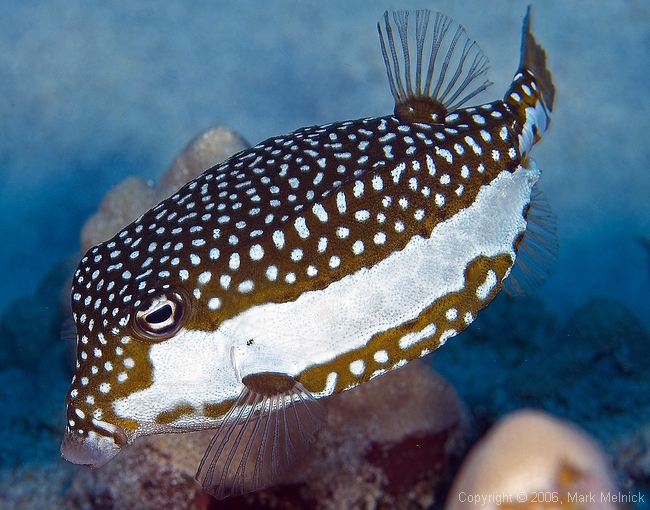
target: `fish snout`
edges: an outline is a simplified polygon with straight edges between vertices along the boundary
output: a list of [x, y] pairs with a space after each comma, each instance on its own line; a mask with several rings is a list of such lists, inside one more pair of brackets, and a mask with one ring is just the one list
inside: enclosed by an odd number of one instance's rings
[[107, 434], [88, 430], [87, 434], [81, 435], [75, 430], [67, 430], [60, 448], [61, 456], [65, 460], [75, 464], [84, 465], [94, 468], [101, 467], [111, 460], [121, 449], [123, 445], [128, 444], [127, 436], [121, 426], [110, 425], [111, 433]]

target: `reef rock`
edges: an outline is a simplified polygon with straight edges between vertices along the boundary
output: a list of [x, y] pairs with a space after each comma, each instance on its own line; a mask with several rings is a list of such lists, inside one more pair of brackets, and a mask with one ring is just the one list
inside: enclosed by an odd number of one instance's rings
[[612, 452], [615, 459], [615, 467], [622, 485], [642, 492], [636, 493], [644, 495], [646, 503], [650, 498], [650, 425], [647, 421], [617, 438], [608, 445], [608, 449]]
[[497, 510], [502, 507], [526, 510], [537, 508], [592, 509], [615, 509], [619, 495], [610, 463], [600, 446], [584, 431], [570, 422], [537, 410], [521, 410], [510, 414], [499, 422], [474, 446], [465, 459], [448, 495], [444, 510], [459, 510], [480, 508], [484, 510]]
[[83, 252], [115, 235], [118, 231], [155, 205], [175, 192], [181, 187], [207, 169], [220, 163], [235, 153], [249, 147], [248, 143], [237, 133], [223, 126], [215, 126], [205, 131], [192, 140], [177, 157], [156, 186], [150, 181], [137, 177], [129, 177], [106, 194], [96, 214], [89, 218], [82, 229], [81, 242]]

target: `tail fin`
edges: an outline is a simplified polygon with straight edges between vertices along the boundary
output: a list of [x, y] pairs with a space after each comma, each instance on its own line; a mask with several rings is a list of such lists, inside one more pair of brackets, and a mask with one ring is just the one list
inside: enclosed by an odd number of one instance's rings
[[535, 75], [538, 81], [538, 85], [542, 91], [542, 95], [548, 109], [552, 111], [555, 95], [555, 87], [553, 83], [552, 76], [547, 67], [546, 60], [546, 53], [544, 49], [536, 40], [531, 31], [531, 11], [532, 7], [528, 6], [527, 12], [524, 21], [521, 52], [520, 71], [527, 70], [532, 71]]
[[519, 135], [520, 153], [525, 156], [534, 144], [538, 142], [550, 123], [551, 115], [555, 97], [555, 88], [551, 74], [547, 67], [545, 50], [535, 39], [531, 31], [531, 7], [529, 6], [524, 21], [522, 39], [520, 67], [504, 99], [515, 115], [517, 123], [515, 128]]

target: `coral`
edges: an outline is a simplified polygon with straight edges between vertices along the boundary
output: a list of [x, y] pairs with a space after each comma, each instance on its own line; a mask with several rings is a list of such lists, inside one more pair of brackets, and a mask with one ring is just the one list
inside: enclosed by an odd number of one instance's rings
[[182, 150], [162, 177], [156, 189], [157, 202], [171, 195], [188, 182], [205, 170], [217, 165], [234, 154], [249, 147], [248, 143], [238, 133], [224, 126], [216, 126], [208, 129], [198, 135]]
[[98, 212], [87, 220], [82, 229], [81, 238], [82, 252], [86, 251], [93, 246], [110, 238], [122, 228], [137, 218], [152, 207], [175, 192], [182, 186], [207, 169], [218, 164], [235, 153], [249, 147], [248, 143], [237, 133], [223, 126], [215, 126], [201, 133], [190, 142], [177, 157], [155, 187], [151, 182], [138, 177], [129, 177], [108, 192], [100, 205]]
[[[0, 318], [0, 424], [0, 469], [20, 465], [29, 465], [58, 458], [60, 436], [65, 426], [65, 417], [63, 405], [72, 370], [73, 346], [60, 341], [60, 327], [66, 312], [60, 308], [60, 291], [62, 286], [66, 286], [79, 257], [70, 257], [54, 265], [48, 272], [33, 295], [21, 298], [11, 303]], [[0, 508], [15, 508], [11, 505], [3, 505], [4, 492], [0, 490]], [[10, 483], [7, 488], [15, 489]], [[0, 473], [0, 479], [7, 474]], [[21, 492], [17, 488], [13, 494]]]
[[71, 482], [74, 471], [71, 466], [67, 466], [62, 463], [23, 467], [13, 470], [9, 470], [5, 468], [0, 468], [0, 508], [4, 510], [31, 510], [35, 509], [60, 510], [79, 510], [80, 507], [74, 505], [65, 498], [64, 490]]
[[[622, 303], [613, 299], [600, 298], [591, 301], [577, 311], [567, 325], [564, 335], [572, 341], [561, 346], [559, 355], [568, 355], [568, 350], [591, 351], [591, 354], [579, 360], [574, 356], [571, 364], [575, 367], [577, 360], [579, 364], [572, 374], [587, 371], [599, 357], [610, 355], [622, 374], [639, 380], [647, 377], [647, 368], [650, 364], [650, 335], [645, 329], [641, 321]], [[563, 367], [566, 371], [569, 367]]]
[[[75, 508], [112, 509], [123, 508], [180, 510], [199, 509], [197, 505], [192, 503], [203, 491], [193, 478], [195, 467], [189, 469], [183, 461], [184, 449], [193, 454], [195, 433], [188, 442], [183, 441], [185, 435], [168, 438], [161, 436], [148, 437], [137, 441], [105, 466], [100, 469], [92, 470], [82, 467], [76, 467], [76, 474], [65, 498], [74, 503]], [[175, 450], [170, 450], [170, 445], [177, 445]], [[200, 449], [196, 453], [200, 458]]]
[[365, 508], [427, 508], [434, 502], [449, 481], [454, 462], [464, 450], [467, 422], [464, 407], [451, 386], [422, 362], [413, 362], [408, 366], [380, 377], [366, 384], [323, 401], [329, 409], [329, 419], [304, 460], [286, 474], [276, 486], [248, 495], [219, 502], [206, 495], [192, 478], [213, 431], [174, 435], [162, 435], [139, 439], [101, 469], [92, 471], [81, 468], [67, 496], [82, 506], [97, 506], [100, 501], [108, 508], [270, 508], [296, 509]]
[[108, 239], [114, 235], [122, 228], [152, 207], [156, 203], [153, 184], [138, 177], [129, 177], [107, 192], [99, 207], [98, 212], [87, 220], [82, 229], [81, 236], [82, 251], [85, 252], [93, 246]]
[[544, 412], [533, 410], [521, 410], [507, 416], [494, 426], [480, 442], [474, 446], [465, 459], [448, 495], [445, 510], [460, 510], [479, 506], [485, 510], [495, 510], [502, 506], [524, 510], [536, 508], [595, 509], [612, 509], [617, 507], [609, 501], [603, 501], [601, 494], [615, 497], [618, 493], [609, 461], [600, 447], [588, 434], [573, 424]]
[[526, 407], [542, 408], [577, 424], [595, 436], [615, 461], [617, 474], [626, 489], [650, 494], [650, 435], [645, 424], [650, 421], [650, 408], [647, 397], [650, 387], [650, 335], [639, 318], [622, 302], [611, 299], [594, 299], [578, 309], [562, 327], [555, 325], [555, 317], [547, 312], [539, 298], [512, 299], [501, 294], [479, 317], [472, 327], [434, 354], [435, 367], [451, 382], [471, 410], [475, 431], [480, 435], [484, 434], [498, 418], [515, 409]]

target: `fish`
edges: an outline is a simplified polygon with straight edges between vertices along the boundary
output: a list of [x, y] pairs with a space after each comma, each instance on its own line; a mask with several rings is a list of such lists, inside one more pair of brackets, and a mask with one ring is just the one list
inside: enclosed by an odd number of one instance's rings
[[139, 436], [216, 429], [195, 476], [207, 492], [220, 499], [266, 487], [304, 456], [328, 416], [321, 399], [354, 387], [430, 353], [469, 326], [502, 288], [517, 295], [531, 292], [548, 277], [558, 252], [556, 219], [537, 183], [542, 173], [528, 154], [549, 127], [555, 92], [545, 53], [532, 34], [529, 8], [524, 21], [520, 66], [504, 98], [476, 106], [463, 106], [492, 83], [487, 79], [489, 60], [460, 24], [443, 14], [427, 10], [387, 12], [377, 25], [381, 51], [395, 105], [394, 114], [308, 127], [268, 139], [204, 172], [109, 239], [87, 251], [74, 274], [70, 296], [76, 333], [76, 367], [66, 399], [67, 425], [60, 453], [67, 461], [96, 468], [105, 464]]

